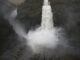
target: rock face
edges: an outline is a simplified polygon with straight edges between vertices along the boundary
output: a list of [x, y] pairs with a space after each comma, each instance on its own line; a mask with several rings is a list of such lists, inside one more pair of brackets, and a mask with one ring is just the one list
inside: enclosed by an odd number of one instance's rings
[[9, 49], [10, 49], [11, 45], [10, 47], [10, 43], [13, 41], [10, 42], [10, 36], [15, 34], [15, 33], [12, 28], [12, 27], [9, 23], [5, 17], [8, 16], [15, 7], [15, 6], [11, 4], [8, 2], [6, 1], [8, 0], [1, 0], [0, 3], [0, 56], [6, 51]]
[[[31, 0], [26, 0], [25, 3], [23, 3], [20, 7], [19, 5], [18, 14], [19, 12], [18, 17], [23, 23], [24, 21], [27, 28], [28, 29], [30, 29], [31, 26], [31, 28], [35, 26], [37, 25], [35, 24], [40, 25], [41, 17], [42, 12], [42, 8], [43, 0], [33, 0], [35, 1]], [[23, 10], [24, 10], [24, 11], [23, 12]]]

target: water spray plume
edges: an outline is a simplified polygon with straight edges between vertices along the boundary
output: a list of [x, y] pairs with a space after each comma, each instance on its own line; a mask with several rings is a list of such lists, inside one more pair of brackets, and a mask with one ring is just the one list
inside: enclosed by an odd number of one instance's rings
[[29, 31], [27, 36], [28, 42], [28, 44], [31, 48], [34, 53], [38, 53], [42, 52], [45, 48], [50, 48], [48, 49], [52, 48], [51, 49], [55, 48], [56, 44], [57, 46], [58, 40], [57, 32], [53, 25], [53, 16], [51, 7], [48, 1], [49, 0], [44, 0], [44, 3], [42, 9], [42, 17], [41, 26], [34, 31]]
[[55, 48], [59, 41], [57, 31], [55, 27], [53, 25], [53, 15], [51, 7], [48, 1], [49, 0], [44, 0], [44, 3], [42, 7], [42, 17], [41, 26], [39, 28], [35, 29], [35, 31], [30, 30], [27, 35], [26, 32], [24, 28], [23, 27], [19, 22], [15, 21], [15, 19], [17, 15], [17, 9], [13, 10], [10, 16], [8, 22], [9, 20], [9, 22], [13, 27], [14, 31], [21, 37], [25, 38], [27, 41], [27, 45], [31, 48], [34, 53], [39, 53], [44, 51], [42, 50], [46, 49], [44, 48], [51, 49]]
[[25, 30], [21, 24], [20, 22], [15, 19], [17, 15], [17, 9], [18, 8], [14, 9], [11, 13], [8, 18], [9, 23], [12, 25], [13, 29], [16, 33], [18, 36], [25, 38], [26, 34]]

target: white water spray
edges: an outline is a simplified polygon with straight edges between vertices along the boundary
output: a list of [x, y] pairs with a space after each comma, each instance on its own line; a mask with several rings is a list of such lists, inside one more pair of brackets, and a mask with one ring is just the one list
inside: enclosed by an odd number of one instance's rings
[[25, 38], [26, 33], [23, 27], [20, 23], [20, 22], [15, 19], [17, 15], [17, 8], [13, 10], [9, 16], [5, 16], [6, 19], [8, 19], [9, 23], [12, 25], [13, 29], [16, 33], [18, 36]]
[[[34, 31], [30, 30], [27, 35], [26, 32], [22, 25], [17, 21], [15, 20], [17, 15], [17, 9], [14, 10], [10, 13], [12, 14], [7, 15], [9, 14], [5, 14], [5, 18], [8, 19], [9, 22], [12, 26], [14, 30], [17, 34], [18, 35], [21, 37], [26, 39], [27, 41], [27, 43], [26, 44], [31, 48], [34, 53], [42, 53], [40, 52], [45, 53], [43, 52], [47, 50], [46, 54], [47, 53], [49, 53], [49, 51], [52, 53], [54, 48], [57, 48], [57, 44], [58, 45], [62, 44], [64, 48], [65, 44], [66, 45], [64, 41], [60, 41], [62, 40], [66, 40], [64, 39], [60, 39], [61, 38], [59, 35], [58, 37], [58, 32], [62, 30], [58, 28], [57, 30], [53, 25], [53, 16], [51, 7], [49, 2], [47, 1], [49, 0], [44, 0], [44, 3], [42, 9], [42, 17], [41, 26]], [[52, 51], [48, 50], [51, 49]], [[58, 38], [59, 36], [60, 38], [58, 39]], [[63, 53], [61, 52], [60, 52], [61, 54]], [[58, 50], [60, 51], [59, 48]], [[61, 51], [63, 51], [62, 49]], [[59, 55], [58, 53], [57, 55]]]
[[27, 36], [28, 42], [28, 44], [31, 48], [34, 53], [39, 53], [45, 49], [46, 48], [50, 48], [48, 49], [52, 48], [51, 49], [55, 48], [58, 42], [58, 38], [56, 29], [53, 27], [53, 16], [50, 4], [48, 1], [49, 0], [44, 0], [44, 3], [42, 9], [42, 18], [41, 27], [40, 27], [34, 31], [29, 31]]
[[27, 41], [27, 45], [31, 48], [34, 53], [38, 53], [42, 52], [45, 48], [51, 49], [55, 48], [58, 43], [59, 40], [58, 39], [57, 31], [55, 27], [53, 25], [53, 16], [51, 7], [49, 2], [47, 1], [49, 0], [44, 0], [44, 3], [42, 9], [42, 18], [41, 27], [38, 28], [34, 31], [30, 30], [27, 35], [25, 31], [26, 30], [24, 30], [20, 24], [20, 23], [15, 21], [15, 18], [17, 14], [17, 10], [12, 11], [12, 12], [9, 19], [10, 24], [14, 27], [13, 28], [18, 35], [26, 39]]

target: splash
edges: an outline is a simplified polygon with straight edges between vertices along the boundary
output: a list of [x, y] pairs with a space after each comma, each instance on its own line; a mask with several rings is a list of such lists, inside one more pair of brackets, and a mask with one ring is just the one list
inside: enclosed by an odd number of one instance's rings
[[46, 48], [50, 49], [51, 47], [51, 49], [55, 48], [58, 42], [58, 37], [56, 29], [53, 25], [53, 16], [50, 4], [48, 1], [49, 0], [44, 0], [44, 3], [42, 9], [42, 18], [41, 27], [38, 28], [34, 31], [29, 31], [27, 35], [28, 43], [28, 44], [31, 48], [34, 53], [40, 53], [41, 52]]

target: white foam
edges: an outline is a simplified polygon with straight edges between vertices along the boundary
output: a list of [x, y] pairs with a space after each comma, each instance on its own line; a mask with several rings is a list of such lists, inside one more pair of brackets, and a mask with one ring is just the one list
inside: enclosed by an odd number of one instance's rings
[[34, 31], [29, 31], [28, 36], [27, 34], [28, 44], [32, 49], [34, 53], [35, 51], [35, 53], [40, 51], [41, 50], [45, 48], [55, 48], [58, 42], [58, 35], [56, 34], [56, 30], [45, 30], [41, 29], [43, 30], [38, 29]]

